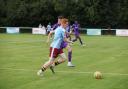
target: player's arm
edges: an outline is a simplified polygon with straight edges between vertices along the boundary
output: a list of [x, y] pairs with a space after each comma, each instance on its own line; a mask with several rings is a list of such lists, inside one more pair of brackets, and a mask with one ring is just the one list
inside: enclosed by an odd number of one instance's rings
[[70, 43], [74, 43], [65, 37], [64, 40], [64, 41]]
[[[64, 37], [64, 41], [69, 43], [73, 43], [73, 42], [66, 38], [65, 34]], [[66, 32], [65, 33], [66, 35]]]
[[70, 32], [66, 32], [66, 34], [70, 35]]
[[73, 28], [70, 29], [70, 34], [74, 33], [73, 32]]
[[54, 32], [55, 31], [50, 31], [49, 35], [48, 33], [47, 41], [45, 42], [49, 43], [50, 41], [51, 36]]
[[70, 34], [73, 34], [74, 30], [74, 25], [71, 26]]

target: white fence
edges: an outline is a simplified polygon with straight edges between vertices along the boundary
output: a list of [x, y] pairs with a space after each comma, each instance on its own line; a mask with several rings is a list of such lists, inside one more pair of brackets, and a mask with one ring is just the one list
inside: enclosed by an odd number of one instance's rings
[[[110, 30], [106, 29], [91, 29], [89, 28], [85, 29], [87, 28], [82, 28], [81, 31], [84, 31], [85, 34], [90, 35], [105, 35], [102, 33], [106, 32], [109, 33], [110, 36], [112, 31], [115, 31], [113, 33], [115, 34], [113, 35], [120, 36], [128, 36], [128, 29], [108, 29]], [[0, 30], [2, 29], [6, 30], [4, 32], [11, 34], [16, 33], [21, 33], [21, 31], [19, 30], [23, 29], [28, 30], [29, 28], [30, 32], [30, 33], [35, 34], [44, 34], [45, 35], [46, 34], [46, 30], [45, 27], [37, 28], [39, 27], [0, 27]], [[1, 34], [1, 31], [0, 32]]]

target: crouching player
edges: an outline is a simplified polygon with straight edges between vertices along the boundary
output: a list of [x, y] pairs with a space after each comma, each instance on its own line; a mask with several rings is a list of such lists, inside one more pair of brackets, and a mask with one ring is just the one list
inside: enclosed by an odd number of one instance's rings
[[[37, 75], [43, 75], [44, 71], [48, 68], [49, 68], [54, 62], [55, 66], [62, 63], [66, 61], [67, 57], [66, 59], [66, 56], [61, 47], [62, 42], [65, 41], [70, 42], [72, 41], [68, 41], [64, 36], [65, 34], [65, 30], [67, 26], [68, 20], [64, 18], [61, 20], [61, 24], [58, 28], [57, 27], [55, 31], [53, 40], [51, 44], [50, 49], [49, 61], [48, 61], [42, 65], [41, 69], [37, 72]], [[59, 55], [60, 56], [60, 60], [59, 58], [55, 63], [55, 57], [56, 59]]]

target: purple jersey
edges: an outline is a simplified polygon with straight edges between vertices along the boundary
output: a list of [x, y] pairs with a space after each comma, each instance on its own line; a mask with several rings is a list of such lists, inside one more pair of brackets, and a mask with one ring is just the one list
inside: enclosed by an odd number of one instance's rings
[[79, 24], [78, 23], [74, 23], [76, 24], [73, 24], [73, 27], [72, 25], [74, 32], [75, 35], [79, 35]]
[[[68, 43], [64, 41], [61, 43], [61, 47], [59, 48], [63, 48], [62, 49], [67, 47]], [[54, 24], [52, 28], [54, 29], [52, 30], [54, 30], [61, 25], [57, 23], [55, 24]], [[70, 32], [69, 28], [70, 29], [68, 26], [66, 29], [66, 32], [65, 37], [67, 37], [67, 33], [68, 35], [67, 31]], [[70, 26], [70, 25], [69, 24], [69, 26]]]
[[52, 28], [54, 30], [61, 25], [57, 23], [53, 25]]
[[70, 32], [70, 26], [69, 24], [66, 28], [66, 32]]
[[[62, 49], [67, 47], [68, 43], [69, 42], [64, 41], [61, 43], [61, 47]], [[67, 31], [65, 32], [65, 36], [63, 37], [68, 38], [69, 35]], [[67, 29], [66, 28], [66, 30], [67, 30]]]
[[66, 37], [67, 39], [70, 35], [70, 26], [69, 24], [66, 28]]
[[[61, 43], [61, 47], [62, 49], [67, 47], [68, 43], [69, 42], [64, 41]], [[65, 36], [63, 37], [67, 38], [67, 33], [65, 31]]]
[[67, 47], [68, 43], [68, 42], [63, 41], [61, 45], [61, 47], [62, 49]]

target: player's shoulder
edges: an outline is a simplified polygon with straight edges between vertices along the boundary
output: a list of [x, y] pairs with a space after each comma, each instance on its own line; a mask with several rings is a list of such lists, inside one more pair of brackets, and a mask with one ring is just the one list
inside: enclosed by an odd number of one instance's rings
[[65, 29], [64, 28], [60, 26], [62, 32], [65, 32]]
[[61, 29], [60, 26], [56, 28], [55, 31], [59, 31]]
[[60, 26], [55, 29], [56, 32], [61, 32], [66, 30], [62, 27]]
[[64, 28], [61, 26], [60, 26], [56, 28], [57, 30], [62, 31]]

